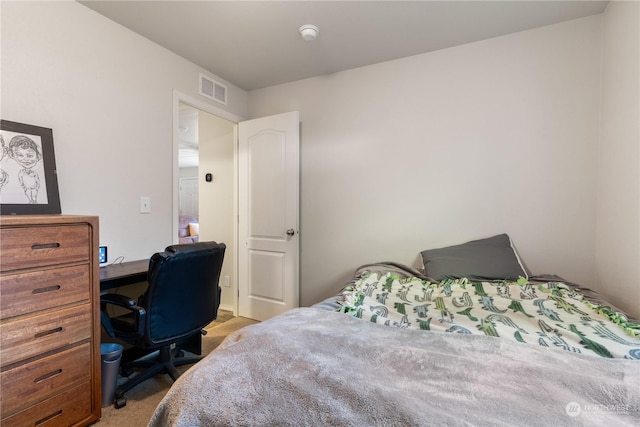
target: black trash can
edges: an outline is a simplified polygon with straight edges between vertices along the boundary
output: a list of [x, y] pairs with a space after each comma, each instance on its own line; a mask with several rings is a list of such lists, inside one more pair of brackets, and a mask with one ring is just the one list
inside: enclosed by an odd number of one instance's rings
[[110, 406], [113, 402], [116, 388], [118, 371], [123, 350], [123, 346], [116, 343], [101, 343], [101, 375], [102, 385], [101, 389], [102, 393], [102, 407]]

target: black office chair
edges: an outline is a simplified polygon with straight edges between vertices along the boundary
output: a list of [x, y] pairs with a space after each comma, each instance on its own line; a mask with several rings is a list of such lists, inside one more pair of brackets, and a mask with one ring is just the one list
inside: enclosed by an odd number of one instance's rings
[[[180, 344], [204, 332], [203, 328], [216, 319], [219, 306], [221, 289], [218, 284], [226, 247], [224, 243], [208, 242], [168, 246], [163, 252], [154, 254], [149, 261], [147, 290], [137, 301], [121, 294], [107, 294], [101, 296], [101, 317], [103, 326], [110, 336], [136, 347], [124, 352], [121, 364], [121, 371], [124, 377], [130, 375], [135, 367], [147, 367], [115, 390], [115, 407], [119, 408], [125, 405], [124, 393], [135, 386], [159, 373], [166, 373], [175, 381], [180, 374], [175, 367], [196, 362], [202, 357], [185, 357]], [[110, 317], [106, 308], [113, 305], [126, 309], [127, 313]], [[156, 350], [160, 351], [157, 357], [150, 356]]]

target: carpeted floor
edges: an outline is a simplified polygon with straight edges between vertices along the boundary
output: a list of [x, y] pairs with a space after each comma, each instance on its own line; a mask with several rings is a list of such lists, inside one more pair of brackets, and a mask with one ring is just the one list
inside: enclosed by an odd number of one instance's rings
[[[137, 386], [125, 394], [127, 404], [124, 408], [116, 409], [112, 406], [102, 408], [102, 418], [94, 425], [100, 427], [146, 427], [156, 407], [172, 384], [171, 378], [166, 374], [157, 376]], [[231, 312], [219, 310], [218, 319], [207, 327], [207, 335], [202, 337], [202, 345], [203, 355], [207, 354], [217, 347], [229, 334], [245, 326], [257, 323], [253, 320], [241, 317], [233, 317]], [[186, 370], [189, 366], [179, 368], [180, 372]], [[127, 380], [119, 378], [119, 382]]]

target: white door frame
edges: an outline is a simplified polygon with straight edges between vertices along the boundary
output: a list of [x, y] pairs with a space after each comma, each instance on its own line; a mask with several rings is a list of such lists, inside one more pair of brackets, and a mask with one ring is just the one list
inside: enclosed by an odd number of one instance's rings
[[234, 123], [234, 150], [233, 163], [234, 174], [233, 187], [234, 199], [233, 204], [234, 208], [233, 217], [237, 220], [234, 220], [233, 245], [237, 252], [233, 254], [233, 263], [232, 267], [233, 275], [232, 287], [233, 299], [233, 308], [225, 307], [222, 309], [231, 309], [236, 316], [238, 312], [238, 285], [237, 281], [239, 268], [238, 261], [238, 202], [238, 123], [246, 119], [176, 90], [173, 93], [173, 179], [172, 184], [173, 198], [172, 221], [172, 234], [174, 243], [178, 242], [179, 193], [179, 137], [180, 133], [179, 128], [179, 106], [181, 103], [189, 105], [197, 109], [213, 115], [227, 120]]

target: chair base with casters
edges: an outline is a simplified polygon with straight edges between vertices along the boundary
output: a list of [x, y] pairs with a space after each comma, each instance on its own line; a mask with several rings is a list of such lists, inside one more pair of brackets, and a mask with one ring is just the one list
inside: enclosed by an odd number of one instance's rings
[[[166, 345], [153, 352], [131, 361], [121, 363], [120, 370], [122, 377], [130, 377], [133, 373], [135, 368], [144, 368], [142, 372], [136, 374], [116, 389], [114, 397], [114, 408], [119, 409], [126, 405], [125, 393], [143, 382], [159, 374], [167, 374], [174, 382], [181, 374], [176, 367], [196, 363], [201, 360], [203, 356], [185, 356], [181, 347], [178, 346]], [[202, 329], [201, 334], [206, 336], [206, 331]]]
[[[120, 369], [122, 376], [127, 377], [133, 374], [134, 368], [146, 368], [116, 388], [114, 403], [117, 409], [126, 405], [124, 394], [137, 385], [159, 374], [167, 374], [175, 381], [181, 373], [175, 367], [195, 363], [200, 360], [200, 356], [185, 356], [183, 352], [201, 353], [200, 335], [205, 333], [204, 328], [216, 318], [220, 303], [221, 289], [218, 283], [226, 247], [224, 243], [208, 242], [200, 242], [192, 244], [168, 246], [164, 252], [156, 253], [151, 257], [147, 276], [149, 285], [144, 294], [137, 299], [120, 294], [109, 293], [100, 296], [102, 326], [110, 336], [132, 346], [123, 353]], [[109, 313], [107, 307], [116, 307], [119, 313]]]

